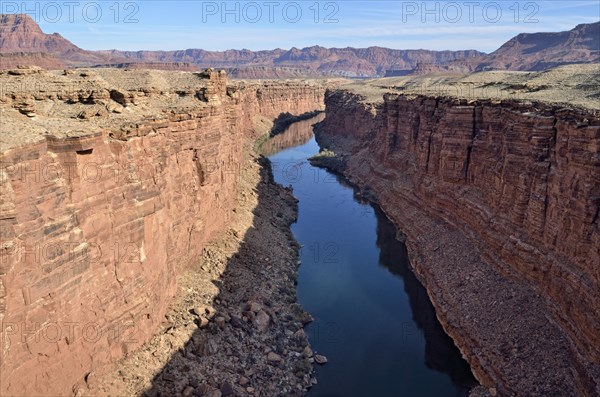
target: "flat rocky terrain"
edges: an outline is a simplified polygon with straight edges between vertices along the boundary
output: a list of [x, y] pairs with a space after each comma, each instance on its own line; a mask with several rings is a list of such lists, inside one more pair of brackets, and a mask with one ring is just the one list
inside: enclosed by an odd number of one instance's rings
[[[122, 129], [124, 124], [163, 118], [171, 111], [198, 106], [198, 96], [204, 95], [205, 85], [200, 73], [173, 71], [112, 69], [108, 68], [49, 71], [33, 67], [0, 71], [0, 146], [4, 149], [42, 140], [49, 134], [56, 137], [81, 136], [90, 133], [89, 125], [106, 129]], [[600, 65], [567, 65], [543, 72], [491, 71], [464, 75], [440, 74], [359, 80], [333, 79], [301, 79], [279, 80], [283, 84], [308, 84], [343, 88], [361, 94], [366, 102], [382, 103], [384, 93], [445, 96], [472, 99], [520, 99], [578, 106], [600, 110]], [[234, 91], [246, 86], [261, 85], [261, 81], [234, 80], [229, 83]]]
[[[47, 70], [32, 66], [0, 71], [0, 143], [2, 150], [44, 140], [47, 135], [59, 138], [84, 136], [101, 129], [114, 131], [116, 135], [149, 120], [167, 120], [169, 115], [177, 112], [196, 109], [212, 99], [218, 99], [216, 89], [209, 87], [208, 74], [197, 72], [99, 68], [91, 69]], [[292, 80], [277, 80], [275, 85], [282, 86], [314, 87], [320, 85], [332, 85], [341, 79], [296, 79]], [[246, 88], [261, 86], [268, 82], [259, 80], [249, 81], [240, 80], [226, 81], [224, 72], [221, 76], [224, 84], [229, 86], [227, 95], [244, 92]]]
[[537, 101], [567, 105], [568, 107], [577, 106], [595, 109], [600, 109], [600, 64], [583, 64], [581, 65], [568, 65], [540, 72], [498, 71], [491, 71], [461, 75], [441, 73], [423, 76], [391, 77], [387, 78], [352, 81], [339, 87], [364, 95], [365, 102], [378, 103], [383, 102], [383, 94], [387, 93], [441, 96], [463, 98], [471, 100], [482, 99], [504, 100], [509, 99], [518, 99], [528, 101]]

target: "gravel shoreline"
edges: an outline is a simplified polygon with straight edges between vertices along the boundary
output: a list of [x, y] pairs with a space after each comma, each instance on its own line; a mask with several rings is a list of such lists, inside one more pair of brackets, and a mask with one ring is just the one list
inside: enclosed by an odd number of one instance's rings
[[289, 227], [297, 218], [297, 201], [289, 190], [274, 182], [269, 160], [251, 153], [241, 174], [238, 201], [231, 226], [203, 250], [202, 260], [179, 277], [178, 290], [161, 327], [148, 343], [116, 364], [101, 368], [87, 375], [84, 383], [74, 389], [75, 395], [200, 396], [301, 396], [317, 381], [312, 375], [314, 358], [303, 327], [313, 319], [296, 301], [296, 280], [299, 263], [298, 246]]

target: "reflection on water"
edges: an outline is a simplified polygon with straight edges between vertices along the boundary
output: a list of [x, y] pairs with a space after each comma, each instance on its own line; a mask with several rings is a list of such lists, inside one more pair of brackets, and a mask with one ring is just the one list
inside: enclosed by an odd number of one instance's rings
[[419, 329], [423, 331], [425, 339], [425, 362], [428, 367], [449, 374], [455, 383], [465, 386], [472, 386], [476, 384], [469, 367], [449, 336], [444, 331], [435, 315], [435, 311], [426, 290], [410, 269], [406, 245], [396, 239], [397, 229], [380, 208], [374, 207], [377, 220], [377, 246], [380, 250], [379, 262], [393, 274], [404, 279], [404, 288], [409, 299], [414, 321]]
[[325, 113], [321, 113], [313, 118], [296, 122], [292, 124], [286, 129], [284, 133], [279, 134], [265, 142], [261, 148], [261, 154], [267, 157], [284, 149], [301, 145], [309, 141], [313, 136], [312, 129], [312, 125], [323, 120], [325, 117]]
[[316, 368], [318, 383], [310, 392], [310, 396], [436, 396], [465, 396], [473, 381], [469, 368], [438, 322], [425, 290], [410, 270], [405, 245], [395, 239], [396, 229], [380, 210], [356, 199], [353, 189], [329, 172], [312, 166], [305, 160], [319, 151], [318, 144], [310, 137], [315, 119], [293, 125], [270, 146], [281, 150], [270, 156], [275, 179], [283, 185], [292, 185], [299, 202], [299, 217], [292, 229], [297, 240], [303, 245], [298, 280], [298, 300], [316, 319], [306, 329], [313, 348], [327, 356], [329, 363]]

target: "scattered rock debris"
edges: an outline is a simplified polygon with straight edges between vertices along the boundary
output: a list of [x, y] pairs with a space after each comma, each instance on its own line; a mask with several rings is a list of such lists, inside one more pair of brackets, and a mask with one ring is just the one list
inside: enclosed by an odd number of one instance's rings
[[313, 319], [296, 301], [295, 281], [297, 276], [299, 246], [292, 236], [290, 226], [297, 218], [297, 201], [289, 191], [273, 182], [268, 160], [253, 155], [241, 178], [238, 205], [233, 214], [231, 227], [216, 241], [204, 249], [202, 261], [179, 278], [179, 292], [172, 302], [162, 327], [151, 341], [119, 362], [102, 368], [93, 376], [88, 376], [84, 395], [186, 396], [301, 396], [317, 382], [312, 375], [313, 362], [327, 362], [323, 356], [314, 357], [303, 327]]

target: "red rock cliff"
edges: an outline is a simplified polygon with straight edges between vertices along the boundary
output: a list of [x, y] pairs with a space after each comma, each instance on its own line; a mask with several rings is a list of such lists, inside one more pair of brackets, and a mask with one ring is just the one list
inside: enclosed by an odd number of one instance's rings
[[[116, 130], [98, 128], [81, 133], [43, 139], [3, 149], [0, 155], [0, 222], [1, 226], [0, 299], [0, 318], [2, 325], [1, 369], [1, 395], [64, 395], [94, 367], [117, 359], [143, 344], [154, 332], [176, 290], [176, 277], [188, 264], [197, 259], [205, 243], [227, 225], [235, 200], [237, 176], [244, 165], [243, 145], [248, 133], [253, 133], [252, 115], [273, 119], [283, 111], [298, 114], [323, 107], [323, 88], [302, 83], [266, 82], [260, 86], [227, 87], [224, 74], [208, 72], [202, 100], [193, 99], [193, 106], [173, 110], [162, 115]], [[111, 91], [110, 95], [124, 104], [126, 95], [118, 95]], [[97, 98], [110, 96], [94, 91]], [[37, 95], [38, 102], [48, 100]]]
[[428, 289], [442, 323], [468, 359], [477, 377], [485, 386], [494, 388], [503, 395], [597, 395], [600, 391], [600, 139], [600, 118], [596, 111], [571, 109], [539, 103], [507, 101], [476, 101], [418, 96], [386, 95], [381, 104], [369, 104], [352, 92], [337, 90], [326, 93], [326, 116], [318, 138], [338, 154], [338, 169], [359, 186], [371, 192], [408, 238], [407, 242], [415, 270]]

